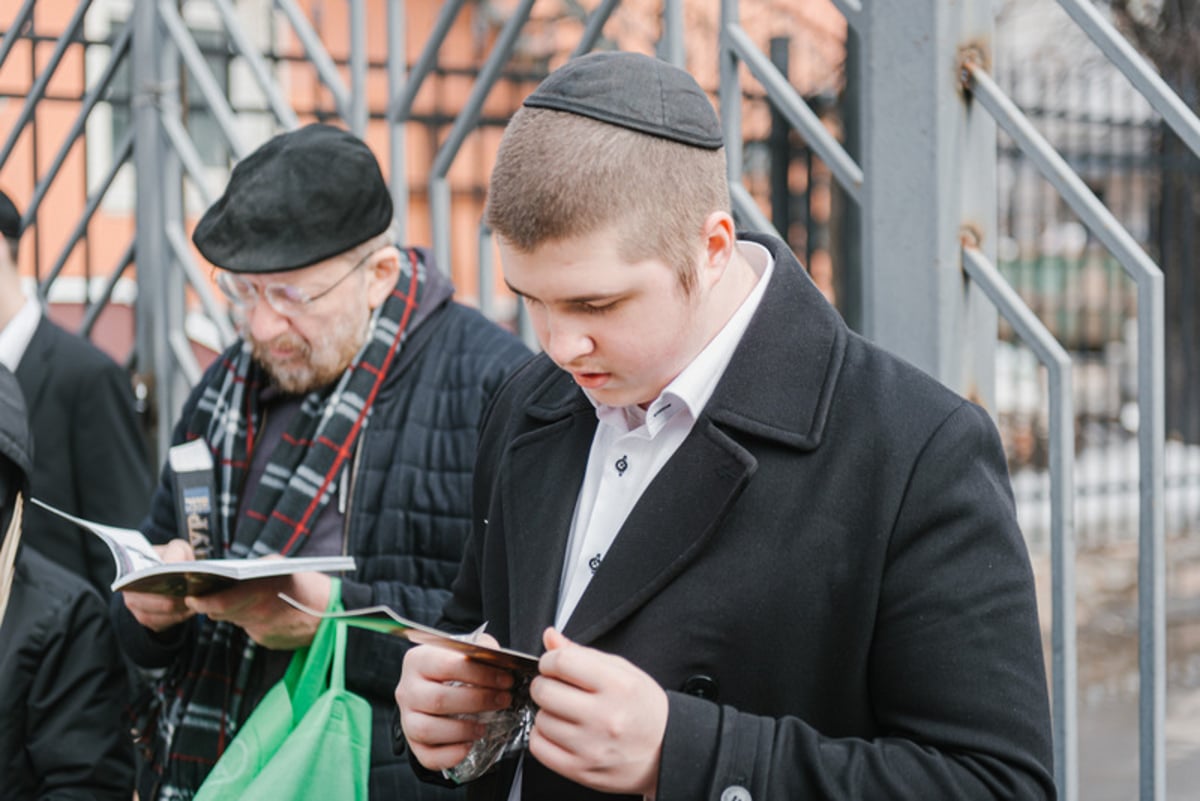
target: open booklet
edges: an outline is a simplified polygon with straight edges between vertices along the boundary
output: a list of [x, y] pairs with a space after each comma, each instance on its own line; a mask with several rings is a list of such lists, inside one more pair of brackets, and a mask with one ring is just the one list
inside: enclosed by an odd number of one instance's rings
[[103, 540], [114, 557], [116, 577], [111, 586], [114, 591], [125, 590], [175, 596], [200, 596], [227, 588], [238, 582], [310, 571], [333, 572], [355, 570], [354, 558], [348, 556], [238, 559], [204, 559], [187, 562], [162, 562], [150, 542], [139, 531], [97, 523], [66, 513], [35, 498], [31, 498], [32, 503], [78, 525]]
[[416, 622], [403, 617], [388, 607], [382, 605], [336, 612], [320, 611], [307, 606], [281, 592], [279, 598], [309, 615], [321, 618], [338, 618], [350, 625], [402, 637], [414, 643], [434, 645], [463, 653], [470, 659], [512, 671], [520, 677], [536, 675], [538, 667], [538, 657], [506, 648], [486, 646], [473, 641], [482, 628], [475, 632], [463, 635], [452, 634]]

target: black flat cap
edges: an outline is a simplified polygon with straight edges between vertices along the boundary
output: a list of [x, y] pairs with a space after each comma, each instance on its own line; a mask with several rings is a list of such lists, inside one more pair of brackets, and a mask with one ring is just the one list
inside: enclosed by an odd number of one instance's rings
[[20, 238], [21, 216], [12, 200], [0, 190], [0, 235], [12, 239]]
[[344, 252], [386, 230], [392, 221], [393, 205], [374, 153], [360, 139], [341, 129], [321, 124], [312, 124], [274, 137], [235, 165], [224, 193], [205, 213], [193, 232], [193, 241], [205, 258], [215, 265], [234, 272], [276, 272], [299, 269]]
[[603, 52], [577, 57], [551, 73], [524, 102], [526, 106], [544, 108], [573, 113], [615, 125], [697, 147], [715, 149], [723, 146], [722, 130], [713, 106], [705, 93], [690, 74], [661, 60], [640, 54], [625, 52]]

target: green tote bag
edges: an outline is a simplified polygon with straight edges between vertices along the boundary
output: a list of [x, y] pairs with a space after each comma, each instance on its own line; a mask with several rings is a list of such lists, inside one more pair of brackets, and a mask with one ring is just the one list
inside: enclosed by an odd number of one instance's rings
[[[284, 678], [270, 689], [226, 749], [196, 794], [195, 801], [232, 801], [244, 799], [367, 801], [372, 709], [366, 700], [346, 690], [344, 662], [347, 624], [323, 618], [311, 646], [295, 651]], [[335, 586], [333, 598], [340, 599], [340, 586]], [[339, 600], [331, 604], [331, 610], [341, 610]]]

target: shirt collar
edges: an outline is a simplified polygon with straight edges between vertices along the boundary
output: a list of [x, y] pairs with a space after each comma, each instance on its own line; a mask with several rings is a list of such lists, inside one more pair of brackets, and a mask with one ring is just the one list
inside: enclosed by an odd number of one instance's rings
[[0, 364], [15, 372], [34, 334], [42, 316], [41, 305], [34, 296], [27, 296], [24, 304], [18, 312], [0, 332]]
[[694, 422], [711, 397], [733, 354], [761, 301], [773, 270], [774, 260], [769, 251], [758, 243], [741, 240], [737, 243], [740, 253], [758, 275], [757, 283], [736, 311], [718, 333], [644, 411], [638, 406], [613, 407], [598, 403], [589, 395], [601, 423], [612, 426], [623, 433], [635, 430], [645, 423], [648, 436], [652, 438], [677, 414], [686, 411]]

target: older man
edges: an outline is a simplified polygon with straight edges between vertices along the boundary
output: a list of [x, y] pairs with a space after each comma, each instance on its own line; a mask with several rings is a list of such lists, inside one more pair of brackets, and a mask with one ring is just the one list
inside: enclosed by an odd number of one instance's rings
[[[274, 138], [236, 165], [224, 195], [203, 215], [192, 236], [239, 318], [242, 338], [211, 366], [184, 406], [173, 440], [205, 439], [216, 463], [212, 556], [351, 554], [358, 566], [340, 585], [346, 608], [385, 603], [409, 618], [434, 620], [448, 594], [470, 526], [470, 476], [480, 414], [499, 385], [529, 354], [521, 343], [473, 310], [451, 301], [453, 287], [420, 250], [398, 247], [390, 234], [393, 210], [388, 191], [373, 154], [358, 138], [330, 126], [312, 125]], [[293, 649], [310, 643], [318, 621], [278, 601], [281, 590], [315, 608], [326, 608], [332, 583], [326, 574], [304, 573], [285, 579], [259, 580], [210, 596], [181, 599], [127, 592], [115, 610], [125, 651], [143, 668], [164, 668], [141, 720], [147, 762], [138, 783], [142, 799], [190, 797], [265, 691], [281, 677]], [[375, 713], [370, 796], [377, 798], [431, 798], [390, 750], [390, 693], [396, 679], [398, 641], [360, 630], [351, 634], [346, 662], [348, 688], [371, 700]], [[194, 558], [176, 515], [172, 473], [166, 470], [144, 530], [168, 560]]]

